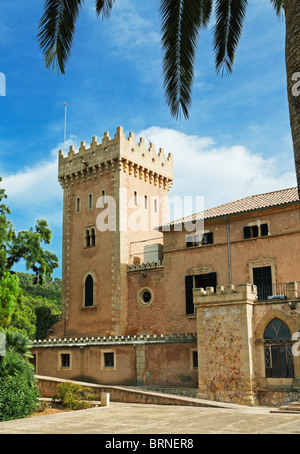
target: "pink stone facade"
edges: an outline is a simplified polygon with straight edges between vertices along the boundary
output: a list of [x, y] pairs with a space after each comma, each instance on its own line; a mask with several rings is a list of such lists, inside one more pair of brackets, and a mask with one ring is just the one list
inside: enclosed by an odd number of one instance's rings
[[[169, 218], [167, 199], [173, 180], [173, 156], [165, 156], [162, 149], [157, 153], [152, 144], [147, 148], [142, 139], [137, 144], [132, 133], [126, 138], [120, 127], [112, 139], [107, 132], [100, 143], [95, 137], [88, 148], [83, 142], [77, 153], [72, 147], [66, 157], [61, 151], [59, 161], [59, 178], [64, 194], [63, 241], [63, 318], [50, 328], [47, 341], [36, 342], [33, 349], [38, 374], [112, 385], [137, 385], [162, 387], [198, 388], [199, 395], [207, 399], [256, 405], [284, 401], [300, 390], [298, 357], [294, 358], [294, 378], [271, 378], [265, 376], [264, 331], [273, 317], [282, 320], [293, 334], [299, 330], [300, 298], [300, 241], [299, 200], [294, 188], [247, 199], [205, 211], [203, 230], [206, 236], [193, 245], [187, 243], [188, 232], [171, 224], [166, 226]], [[248, 283], [253, 290], [259, 279], [269, 279], [272, 289], [265, 298], [257, 298], [255, 291], [249, 301], [229, 299], [236, 293], [217, 292], [217, 288]], [[216, 300], [212, 305], [207, 299], [212, 294], [193, 297], [193, 288], [213, 287]], [[285, 293], [285, 299], [267, 299], [279, 291]], [[286, 287], [289, 282], [295, 282], [294, 287]], [[115, 206], [109, 206], [110, 197]]]

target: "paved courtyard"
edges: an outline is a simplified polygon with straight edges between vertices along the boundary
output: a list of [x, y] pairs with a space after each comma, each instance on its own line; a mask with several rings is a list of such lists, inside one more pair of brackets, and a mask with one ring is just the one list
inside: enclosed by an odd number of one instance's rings
[[300, 434], [300, 414], [286, 414], [270, 413], [270, 409], [265, 407], [254, 407], [216, 408], [180, 406], [131, 404], [113, 402], [107, 407], [99, 407], [91, 409], [35, 417], [19, 420], [4, 422], [0, 422], [0, 434], [110, 434], [129, 434], [151, 434], [155, 435], [174, 434]]

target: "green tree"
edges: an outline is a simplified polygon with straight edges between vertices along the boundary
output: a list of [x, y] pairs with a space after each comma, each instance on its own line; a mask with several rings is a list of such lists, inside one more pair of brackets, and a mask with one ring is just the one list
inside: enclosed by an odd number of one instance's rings
[[[215, 10], [215, 24], [213, 29], [214, 39], [213, 44], [217, 72], [232, 72], [238, 46], [240, 41], [248, 0], [160, 0], [160, 9], [163, 55], [163, 68], [165, 97], [172, 116], [178, 118], [182, 112], [188, 119], [192, 96], [192, 87], [194, 79], [194, 66], [200, 31], [208, 27], [212, 15]], [[44, 13], [40, 21], [38, 36], [39, 44], [44, 54], [46, 68], [57, 68], [58, 72], [64, 73], [67, 62], [70, 56], [75, 27], [84, 0], [45, 0]], [[278, 17], [284, 10], [286, 27], [286, 59], [287, 85], [291, 126], [299, 196], [300, 195], [300, 93], [295, 88], [295, 78], [300, 75], [300, 4], [299, 0], [270, 0]], [[116, 0], [95, 0], [96, 14], [105, 18], [109, 16]]]
[[5, 327], [9, 325], [12, 316], [16, 308], [21, 292], [19, 286], [19, 281], [18, 277], [12, 270], [13, 266], [22, 259], [26, 262], [26, 269], [34, 271], [34, 283], [42, 284], [46, 278], [50, 278], [53, 271], [58, 265], [58, 259], [55, 254], [43, 248], [44, 244], [50, 244], [52, 233], [49, 228], [48, 223], [44, 220], [38, 220], [35, 229], [30, 228], [30, 230], [17, 233], [14, 228], [12, 222], [6, 218], [10, 213], [9, 208], [2, 202], [7, 197], [4, 190], [0, 188], [0, 291], [0, 326]]
[[30, 349], [31, 345], [28, 337], [17, 330], [10, 328], [0, 330], [0, 334], [5, 337], [5, 354], [0, 355], [0, 421], [26, 417], [36, 409], [38, 402], [39, 393], [34, 376], [34, 369], [28, 358], [31, 358]]

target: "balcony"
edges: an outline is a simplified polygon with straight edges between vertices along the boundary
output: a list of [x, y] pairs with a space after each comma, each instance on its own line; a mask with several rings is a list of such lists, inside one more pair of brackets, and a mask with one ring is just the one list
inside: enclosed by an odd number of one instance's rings
[[300, 297], [300, 281], [295, 282], [283, 283], [277, 283], [270, 285], [257, 285], [257, 295], [259, 301], [263, 301], [276, 299], [280, 300], [281, 299], [291, 299]]

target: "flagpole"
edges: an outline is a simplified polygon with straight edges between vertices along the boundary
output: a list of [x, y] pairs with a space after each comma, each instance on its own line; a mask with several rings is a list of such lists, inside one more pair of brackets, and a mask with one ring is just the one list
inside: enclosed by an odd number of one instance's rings
[[67, 105], [69, 104], [65, 103], [64, 102], [65, 110], [65, 117], [64, 132], [64, 152], [65, 150], [66, 134], [66, 127], [67, 111]]

